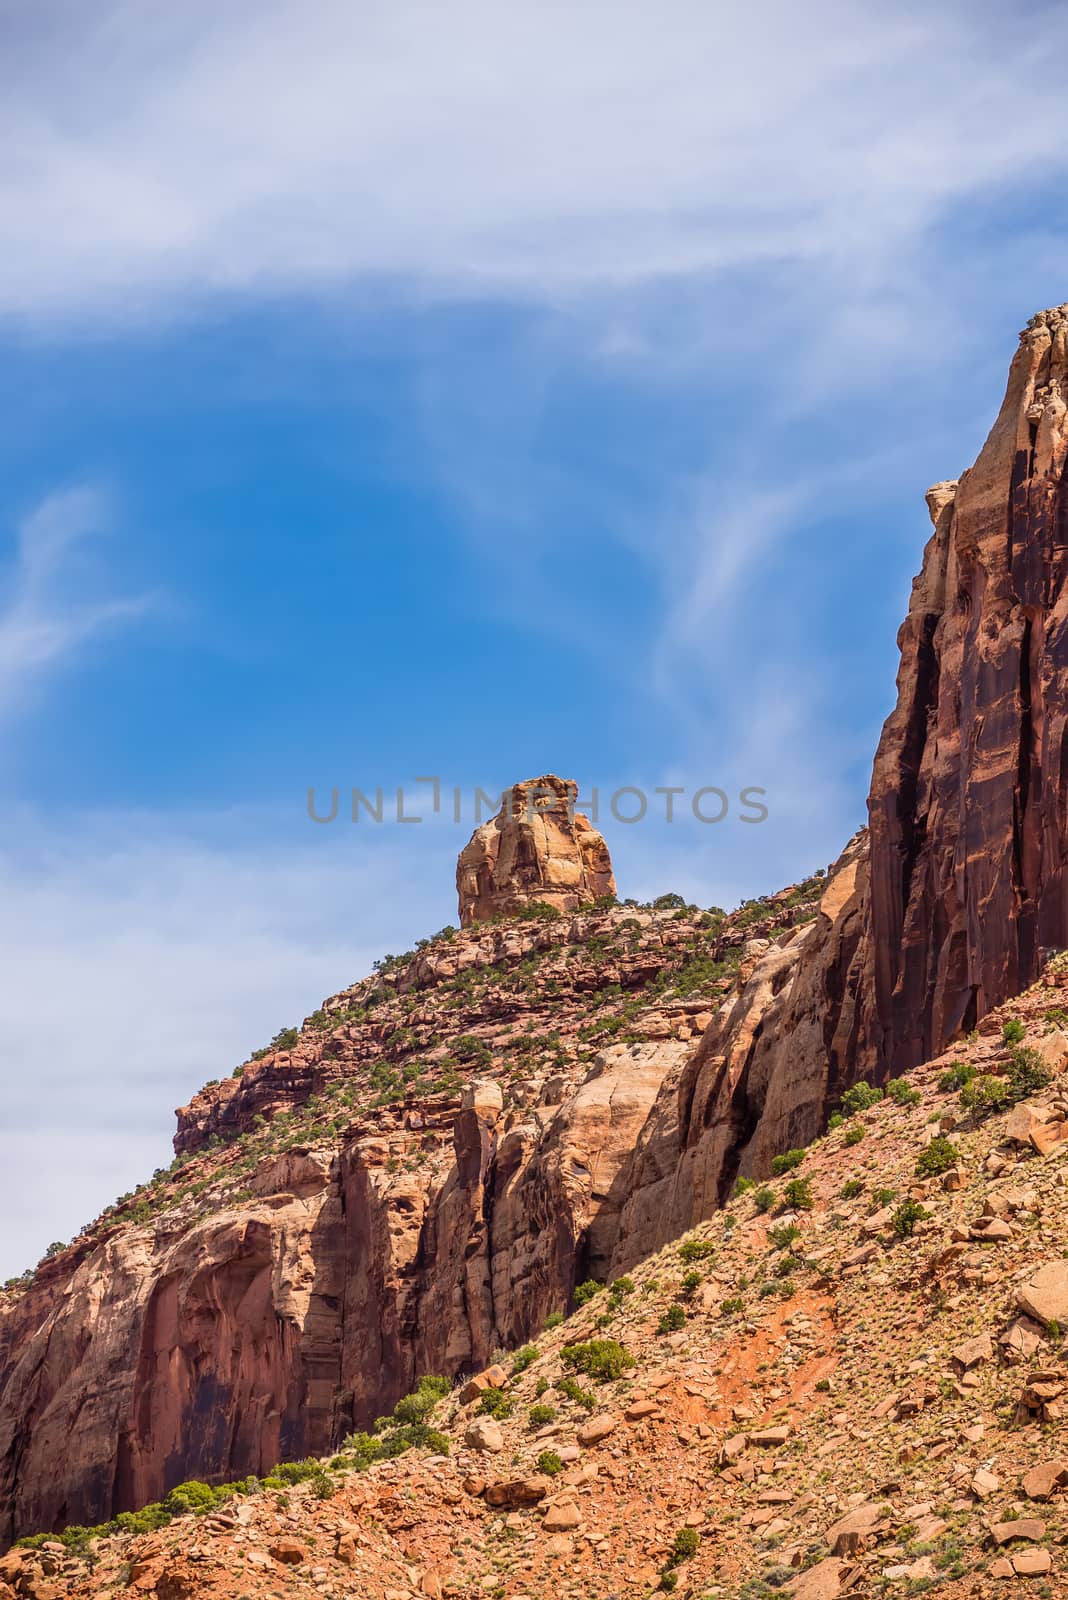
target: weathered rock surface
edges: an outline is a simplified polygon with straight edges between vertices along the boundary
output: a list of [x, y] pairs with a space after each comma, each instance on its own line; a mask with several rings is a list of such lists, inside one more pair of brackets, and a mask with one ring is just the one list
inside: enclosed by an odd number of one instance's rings
[[867, 902], [866, 835], [854, 838], [828, 877], [815, 919], [778, 937], [743, 965], [741, 987], [724, 1000], [693, 1055], [678, 1072], [668, 1074], [619, 1183], [625, 1197], [611, 1270], [620, 1271], [722, 1205], [737, 1176], [767, 1175], [773, 1154], [807, 1144], [819, 1132], [842, 1090], [854, 1081], [857, 998], [864, 975], [861, 946]]
[[1068, 494], [1064, 471], [1068, 434], [1068, 306], [1037, 315], [1022, 335], [1000, 414], [974, 466], [956, 483], [937, 484], [928, 497], [934, 528], [901, 633], [897, 706], [886, 723], [875, 760], [870, 798], [872, 1010], [861, 1043], [884, 1071], [899, 1072], [937, 1054], [956, 1036], [1035, 978], [1043, 948], [1068, 946], [1068, 541], [1065, 536]]
[[429, 1370], [454, 1374], [484, 1367], [493, 1349], [519, 1343], [569, 1300], [576, 1273], [604, 1272], [622, 1204], [617, 1178], [662, 1080], [689, 1047], [674, 1042], [608, 1046], [576, 1088], [525, 1117], [500, 1118], [500, 1097], [476, 1089], [452, 1118], [452, 1149], [429, 1172], [392, 1171], [388, 1145], [373, 1137], [344, 1142], [340, 1150], [286, 1155], [263, 1168], [258, 1187], [289, 1186], [191, 1225], [123, 1230], [87, 1253], [67, 1280], [33, 1289], [0, 1324], [0, 1538], [72, 1521], [89, 1524], [158, 1498], [189, 1477], [219, 1480], [266, 1474], [276, 1462], [328, 1451], [351, 1426], [366, 1427]]
[[573, 781], [547, 775], [516, 784], [505, 796], [498, 815], [477, 829], [460, 855], [456, 871], [461, 926], [515, 914], [533, 902], [542, 902], [561, 911], [571, 911], [616, 892], [608, 846], [586, 817], [574, 809], [579, 789]]

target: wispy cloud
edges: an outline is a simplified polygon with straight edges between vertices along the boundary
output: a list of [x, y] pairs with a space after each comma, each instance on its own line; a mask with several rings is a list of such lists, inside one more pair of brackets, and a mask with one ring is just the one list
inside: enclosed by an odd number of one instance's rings
[[15, 536], [13, 557], [6, 570], [0, 569], [0, 716], [19, 710], [44, 676], [70, 662], [91, 639], [106, 631], [143, 616], [153, 603], [152, 596], [118, 597], [101, 592], [101, 578], [91, 548], [108, 524], [109, 508], [105, 497], [90, 488], [79, 488], [50, 496], [21, 522]]
[[904, 247], [977, 190], [1066, 169], [1068, 107], [1048, 63], [1058, 57], [1064, 18], [1058, 7], [1031, 6], [1025, 27], [1005, 8], [950, 0], [937, 8], [911, 3], [883, 10], [820, 0], [807, 7], [673, 0], [658, 9], [599, 0], [580, 6], [459, 0], [445, 9], [410, 0], [383, 9], [322, 0], [311, 17], [281, 0], [241, 0], [225, 7], [194, 0], [169, 15], [110, 0], [90, 8], [46, 0], [18, 17], [8, 8], [0, 170], [7, 228], [0, 273], [0, 310], [36, 319], [111, 308], [123, 315], [209, 292], [289, 290], [384, 277], [405, 280], [419, 292], [554, 297], [608, 284], [631, 285], [680, 274], [717, 274], [788, 261], [851, 286], [851, 297], [876, 306]]

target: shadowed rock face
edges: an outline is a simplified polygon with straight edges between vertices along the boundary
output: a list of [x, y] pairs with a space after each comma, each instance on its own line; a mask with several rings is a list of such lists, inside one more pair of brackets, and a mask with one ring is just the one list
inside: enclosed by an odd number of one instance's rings
[[1068, 613], [1065, 462], [1068, 306], [1037, 315], [1022, 335], [1001, 412], [974, 466], [956, 483], [938, 484], [927, 496], [934, 526], [902, 631], [897, 706], [885, 725], [875, 761], [870, 799], [872, 1012], [863, 1043], [884, 1072], [901, 1071], [937, 1053], [960, 1032], [1034, 979], [1041, 948], [1068, 946], [1068, 743]]
[[608, 846], [586, 817], [576, 812], [577, 784], [547, 775], [514, 785], [505, 797], [498, 815], [477, 829], [458, 859], [457, 886], [461, 927], [500, 916], [512, 916], [533, 902], [544, 902], [563, 912], [573, 910], [616, 892]]

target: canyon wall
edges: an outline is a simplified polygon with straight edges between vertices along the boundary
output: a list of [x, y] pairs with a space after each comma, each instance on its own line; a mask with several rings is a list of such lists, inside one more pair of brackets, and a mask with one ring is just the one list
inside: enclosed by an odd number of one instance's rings
[[121, 1229], [67, 1269], [44, 1274], [0, 1324], [0, 1540], [33, 1529], [95, 1523], [158, 1498], [189, 1477], [222, 1481], [266, 1473], [279, 1461], [329, 1453], [352, 1426], [367, 1428], [427, 1371], [457, 1375], [487, 1365], [497, 1348], [514, 1347], [569, 1301], [577, 1272], [604, 1275], [623, 1197], [616, 1181], [664, 1077], [689, 1051], [682, 1042], [608, 1046], [576, 1090], [508, 1116], [499, 1084], [475, 1083], [458, 1112], [399, 1114], [390, 1132], [279, 1156], [254, 1173], [255, 1198], [184, 1224]]
[[886, 723], [875, 759], [869, 806], [871, 863], [870, 959], [873, 986], [864, 1044], [884, 1072], [899, 1072], [937, 1053], [956, 1035], [1035, 978], [1043, 950], [1068, 946], [1068, 744], [1068, 613], [1065, 460], [1068, 435], [1064, 394], [1068, 376], [1068, 307], [1037, 315], [1022, 335], [1000, 414], [974, 466], [956, 483], [938, 484], [928, 495], [934, 528], [901, 633], [897, 706]]

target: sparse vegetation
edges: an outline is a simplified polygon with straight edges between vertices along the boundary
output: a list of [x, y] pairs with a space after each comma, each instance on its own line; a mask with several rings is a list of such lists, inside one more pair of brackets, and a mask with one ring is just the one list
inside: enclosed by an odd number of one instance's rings
[[805, 1158], [805, 1150], [796, 1148], [775, 1156], [771, 1162], [773, 1176], [781, 1176], [800, 1167]]
[[599, 1339], [566, 1347], [561, 1353], [561, 1358], [565, 1364], [600, 1383], [618, 1379], [632, 1363], [629, 1352], [615, 1339]]
[[901, 1239], [910, 1236], [918, 1222], [925, 1219], [928, 1214], [923, 1206], [912, 1199], [908, 1199], [900, 1204], [894, 1213], [892, 1225], [895, 1235]]
[[884, 1097], [882, 1089], [868, 1083], [859, 1083], [846, 1090], [842, 1097], [841, 1108], [844, 1116], [851, 1117], [871, 1108], [881, 1102]]
[[947, 1137], [936, 1137], [925, 1148], [917, 1159], [915, 1166], [916, 1176], [923, 1178], [938, 1176], [956, 1166], [960, 1159], [960, 1151]]

